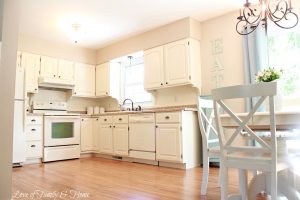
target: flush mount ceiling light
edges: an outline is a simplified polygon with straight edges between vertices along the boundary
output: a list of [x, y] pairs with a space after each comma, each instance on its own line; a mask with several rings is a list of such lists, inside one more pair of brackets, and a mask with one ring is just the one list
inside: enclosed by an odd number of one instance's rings
[[81, 25], [78, 23], [73, 23], [72, 26], [73, 31], [72, 36], [73, 39], [75, 43], [78, 43], [78, 40], [80, 36], [80, 29]]
[[274, 23], [279, 27], [285, 29], [289, 29], [295, 27], [298, 23], [298, 18], [297, 13], [293, 12], [291, 4], [291, 0], [262, 0], [256, 1], [256, 3], [252, 1], [252, 3], [246, 0], [246, 2], [240, 10], [240, 16], [236, 19], [238, 19], [236, 26], [236, 31], [241, 35], [247, 35], [251, 33], [256, 30], [256, 28], [260, 25], [267, 31], [268, 20]]

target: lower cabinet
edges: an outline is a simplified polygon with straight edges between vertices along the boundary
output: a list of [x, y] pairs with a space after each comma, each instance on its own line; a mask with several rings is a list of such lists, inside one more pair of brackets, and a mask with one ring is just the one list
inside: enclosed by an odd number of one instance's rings
[[26, 118], [26, 126], [25, 131], [26, 143], [25, 147], [26, 157], [27, 160], [33, 159], [37, 159], [42, 158], [43, 152], [43, 116], [37, 116], [27, 115]]
[[193, 111], [180, 111], [176, 112], [165, 112], [156, 114], [156, 157], [158, 161], [162, 162], [166, 162], [181, 163], [185, 165], [185, 168], [190, 168], [195, 167], [201, 164], [201, 140], [199, 128], [198, 123], [197, 113]]
[[100, 129], [100, 127], [99, 118], [82, 118], [81, 121], [81, 152], [88, 152], [97, 150], [99, 145], [98, 142], [98, 137]]
[[129, 148], [128, 143], [128, 115], [116, 115], [114, 116], [101, 116], [99, 122], [100, 120], [99, 143], [99, 153], [108, 154], [119, 156], [128, 156], [128, 152]]
[[182, 143], [181, 135], [181, 131], [180, 129], [181, 125], [177, 123], [173, 124], [161, 124], [157, 125], [156, 130], [156, 144], [157, 152], [156, 154], [157, 160], [163, 160], [176, 161], [181, 162], [182, 160], [182, 148], [181, 141]]

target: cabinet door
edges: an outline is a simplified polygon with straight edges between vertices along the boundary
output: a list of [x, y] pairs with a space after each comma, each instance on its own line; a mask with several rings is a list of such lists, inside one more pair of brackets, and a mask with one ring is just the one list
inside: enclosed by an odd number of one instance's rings
[[93, 121], [93, 150], [97, 151], [97, 152], [99, 151], [100, 133], [100, 127], [101, 129], [99, 118], [95, 118]]
[[159, 124], [157, 125], [156, 134], [156, 151], [157, 160], [174, 161], [181, 162], [182, 160], [182, 154], [181, 135], [180, 124]]
[[129, 148], [128, 143], [128, 124], [117, 124], [113, 126], [113, 150], [115, 155], [119, 155], [128, 156], [128, 152]]
[[58, 63], [58, 73], [57, 71], [58, 78], [70, 81], [74, 81], [74, 63], [70, 61], [64, 60], [59, 60]]
[[188, 46], [189, 48], [189, 42], [186, 38], [185, 40], [182, 40], [165, 45], [165, 84], [168, 86], [173, 86], [177, 85], [186, 84], [190, 82], [189, 55]]
[[106, 63], [96, 66], [96, 96], [105, 96], [109, 95], [109, 80], [110, 76], [109, 71], [109, 63], [110, 62]]
[[99, 141], [100, 139], [100, 145], [99, 149], [100, 153], [112, 154], [113, 152], [113, 139], [112, 126], [110, 125], [101, 125], [100, 132], [100, 136]]
[[94, 145], [93, 128], [93, 118], [83, 118], [81, 121], [81, 151], [90, 151], [94, 150]]
[[40, 56], [38, 55], [27, 53], [22, 53], [21, 61], [21, 65], [25, 70], [25, 76], [26, 92], [31, 93], [37, 93], [38, 91], [38, 78], [40, 67]]
[[90, 97], [94, 97], [95, 95], [95, 66], [86, 64], [76, 63], [75, 66], [75, 84], [74, 95], [77, 96]]
[[44, 77], [53, 78], [58, 78], [57, 75], [57, 69], [58, 63], [57, 59], [49, 57], [43, 56], [41, 56], [41, 65], [40, 76]]
[[163, 50], [163, 46], [162, 46], [147, 50], [144, 53], [144, 62], [145, 66], [144, 71], [144, 88], [149, 90], [150, 89], [156, 89], [162, 87], [164, 84], [164, 59], [163, 54], [164, 56]]

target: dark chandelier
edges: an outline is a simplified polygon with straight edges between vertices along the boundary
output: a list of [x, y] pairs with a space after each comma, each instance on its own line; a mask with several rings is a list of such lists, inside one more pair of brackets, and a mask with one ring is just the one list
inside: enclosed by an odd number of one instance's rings
[[278, 26], [285, 29], [289, 29], [295, 27], [298, 23], [298, 17], [296, 13], [292, 11], [291, 0], [259, 0], [259, 2], [255, 4], [249, 2], [249, 0], [246, 0], [246, 2], [240, 10], [240, 16], [236, 19], [238, 19], [236, 26], [236, 31], [241, 35], [247, 35], [255, 31], [257, 27], [261, 24], [261, 25], [267, 32], [267, 25], [269, 20], [276, 24]]

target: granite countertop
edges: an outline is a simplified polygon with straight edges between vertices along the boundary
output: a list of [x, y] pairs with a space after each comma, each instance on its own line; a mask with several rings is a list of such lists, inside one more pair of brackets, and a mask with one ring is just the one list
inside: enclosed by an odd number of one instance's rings
[[94, 117], [109, 115], [117, 115], [132, 114], [151, 113], [167, 112], [186, 111], [197, 111], [197, 105], [182, 105], [178, 106], [174, 106], [158, 107], [145, 108], [140, 111], [122, 111], [116, 110], [108, 111], [104, 113], [100, 114], [95, 114], [91, 115], [85, 114], [81, 114], [82, 117], [91, 117], [96, 116]]
[[[122, 111], [116, 110], [106, 111], [105, 113], [97, 114], [89, 115], [91, 114], [86, 114], [86, 112], [84, 111], [70, 111], [69, 113], [81, 114], [79, 115], [82, 117], [96, 117], [110, 115], [117, 115], [134, 114], [151, 113], [168, 112], [187, 111], [197, 111], [197, 105], [193, 104], [195, 105], [186, 105], [172, 106], [156, 107], [152, 107], [144, 108], [140, 111]], [[27, 115], [32, 116], [41, 116], [44, 114], [40, 113], [27, 113]]]

